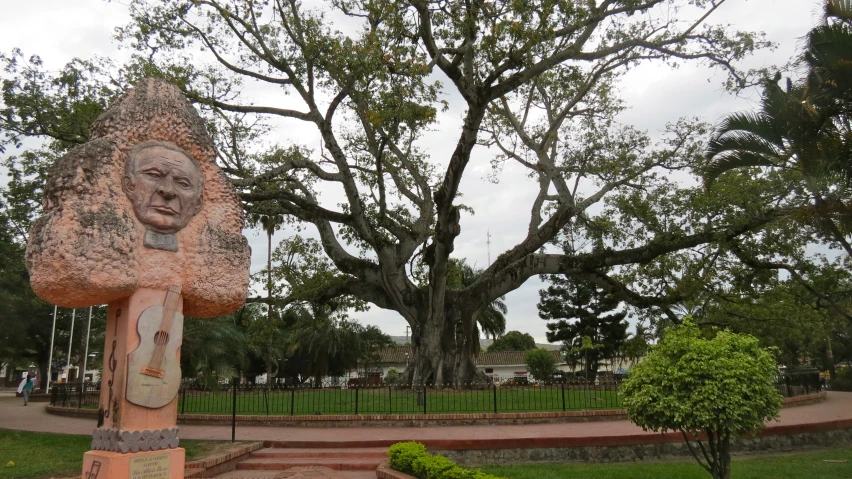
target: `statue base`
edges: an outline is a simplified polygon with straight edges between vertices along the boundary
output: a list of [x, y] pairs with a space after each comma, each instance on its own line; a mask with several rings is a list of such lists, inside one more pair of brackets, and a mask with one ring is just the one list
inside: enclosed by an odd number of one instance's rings
[[[128, 355], [139, 347], [141, 340], [137, 326], [142, 312], [153, 306], [163, 306], [167, 291], [139, 289], [132, 296], [109, 303], [102, 383], [100, 394], [98, 426], [93, 433], [92, 450], [84, 454], [82, 479], [180, 479], [184, 478], [185, 450], [178, 447], [177, 410], [177, 394], [163, 407], [154, 408], [141, 406], [128, 401], [126, 391], [140, 381], [145, 381], [147, 377], [136, 369], [128, 370]], [[179, 348], [176, 353], [175, 361], [179, 361]], [[182, 310], [182, 304], [178, 302], [178, 311]], [[150, 342], [154, 337], [143, 338]], [[178, 369], [177, 382], [181, 378]]]
[[120, 453], [104, 451], [89, 451], [84, 454], [82, 479], [180, 479], [184, 478], [185, 460], [185, 450], [181, 448], [133, 453]]

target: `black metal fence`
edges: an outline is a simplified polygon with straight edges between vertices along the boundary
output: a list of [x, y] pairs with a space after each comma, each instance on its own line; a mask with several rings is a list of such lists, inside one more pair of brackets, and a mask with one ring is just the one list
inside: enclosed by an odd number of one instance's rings
[[[523, 384], [455, 384], [419, 386], [330, 381], [321, 385], [263, 384], [244, 384], [237, 381], [230, 381], [211, 387], [186, 380], [179, 390], [178, 409], [179, 413], [196, 414], [227, 415], [234, 413], [242, 415], [324, 415], [490, 413], [511, 412], [546, 412], [580, 410], [617, 409], [621, 407], [618, 378], [605, 377], [590, 384], [589, 381], [564, 379], [559, 381]], [[51, 404], [64, 407], [97, 408], [99, 389], [96, 383], [55, 384], [51, 392]], [[820, 391], [821, 385], [818, 374], [805, 373], [779, 376], [776, 381], [776, 389], [786, 398]]]
[[97, 408], [100, 391], [100, 385], [89, 382], [78, 383], [61, 383], [51, 385], [50, 396], [50, 404], [54, 406], [81, 408]]
[[179, 409], [180, 413], [229, 414], [233, 408], [233, 391], [235, 390], [237, 414], [282, 415], [364, 414], [418, 414], [559, 411], [587, 409], [610, 409], [620, 407], [617, 382], [613, 381], [592, 385], [585, 383], [572, 383], [532, 385], [449, 384], [441, 386], [412, 387], [408, 385], [353, 385], [307, 387], [288, 385], [266, 385], [232, 384], [216, 389], [187, 386], [180, 389]]
[[818, 392], [824, 388], [824, 384], [817, 370], [808, 370], [810, 371], [792, 372], [787, 374], [779, 375], [776, 380], [776, 389], [785, 397], [792, 397], [810, 394]]

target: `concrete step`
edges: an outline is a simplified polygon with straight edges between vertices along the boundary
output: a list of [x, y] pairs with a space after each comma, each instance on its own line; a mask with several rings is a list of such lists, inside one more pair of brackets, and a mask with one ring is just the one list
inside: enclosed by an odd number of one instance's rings
[[348, 458], [365, 459], [370, 458], [387, 459], [387, 448], [384, 447], [360, 448], [267, 448], [258, 450], [251, 453], [250, 458]]
[[333, 470], [374, 470], [385, 460], [382, 458], [345, 458], [322, 457], [318, 458], [251, 458], [240, 462], [236, 464], [236, 470], [284, 470], [294, 467], [317, 466], [326, 467]]
[[351, 438], [338, 441], [320, 440], [290, 440], [264, 441], [264, 448], [279, 448], [294, 449], [298, 448], [305, 449], [332, 449], [337, 450], [359, 448], [383, 448], [386, 450], [392, 445], [404, 441], [399, 439], [372, 439]]

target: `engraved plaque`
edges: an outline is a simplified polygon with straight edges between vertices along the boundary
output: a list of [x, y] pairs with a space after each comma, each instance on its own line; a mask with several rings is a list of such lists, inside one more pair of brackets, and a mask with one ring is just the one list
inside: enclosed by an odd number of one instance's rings
[[171, 454], [166, 453], [154, 454], [130, 458], [130, 479], [169, 479], [169, 471]]

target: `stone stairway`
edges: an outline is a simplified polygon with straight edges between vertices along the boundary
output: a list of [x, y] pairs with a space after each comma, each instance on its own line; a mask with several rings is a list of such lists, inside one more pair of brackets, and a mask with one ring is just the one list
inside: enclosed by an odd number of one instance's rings
[[310, 477], [316, 479], [371, 479], [376, 477], [376, 470], [386, 459], [387, 446], [361, 447], [354, 445], [320, 445], [320, 447], [303, 447], [297, 442], [267, 442], [265, 448], [254, 451], [246, 458], [237, 463], [235, 470], [216, 476], [217, 479], [275, 479]]
[[387, 458], [386, 447], [318, 448], [290, 448], [270, 447], [253, 452], [247, 459], [236, 464], [236, 470], [283, 470], [293, 467], [318, 466], [340, 471], [374, 471]]

